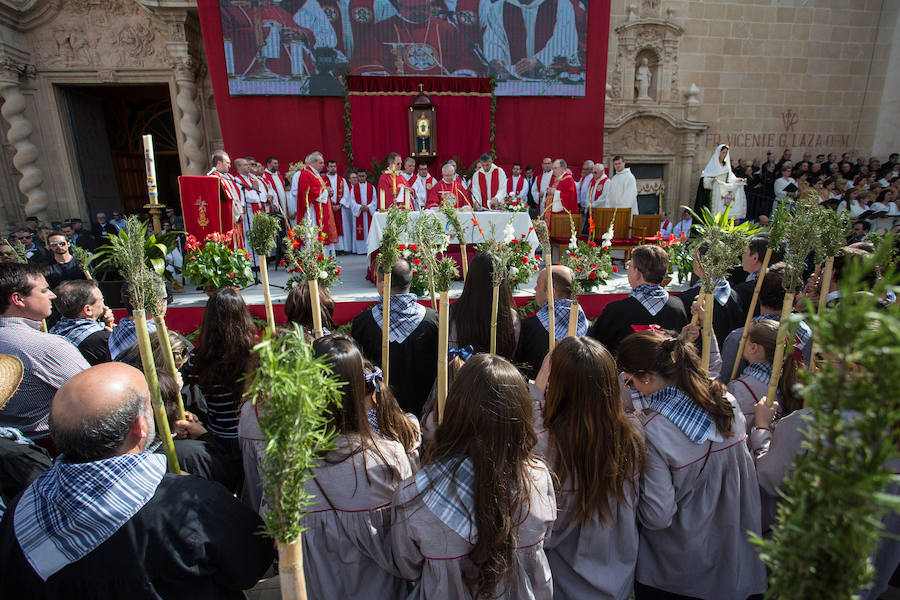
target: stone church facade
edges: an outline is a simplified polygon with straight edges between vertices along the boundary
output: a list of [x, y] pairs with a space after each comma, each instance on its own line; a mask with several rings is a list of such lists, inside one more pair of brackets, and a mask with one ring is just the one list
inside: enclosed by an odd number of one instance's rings
[[[767, 150], [821, 153], [846, 151], [887, 157], [900, 130], [900, 74], [899, 3], [876, 0], [611, 0], [604, 149], [607, 163], [615, 153], [652, 171], [645, 191], [658, 194], [660, 207], [672, 214], [680, 204], [691, 203], [699, 172], [718, 143], [730, 143], [733, 158], [764, 158]], [[129, 124], [159, 130], [157, 149], [171, 156], [170, 180], [177, 174], [203, 174], [210, 152], [222, 144], [197, 16], [196, 0], [0, 0], [0, 223], [21, 222], [32, 214], [46, 221], [78, 216], [87, 220], [114, 197], [131, 194], [130, 207], [140, 202], [143, 171], [136, 142], [145, 131], [123, 131]], [[82, 148], [99, 138], [116, 169], [115, 176], [86, 159]], [[92, 127], [106, 118], [102, 136]], [[109, 178], [118, 178], [118, 192], [110, 187]], [[95, 94], [86, 105], [80, 93]]]

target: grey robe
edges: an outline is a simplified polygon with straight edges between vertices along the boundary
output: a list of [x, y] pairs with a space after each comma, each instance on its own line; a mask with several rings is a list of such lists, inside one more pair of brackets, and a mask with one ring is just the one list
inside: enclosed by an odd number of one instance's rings
[[729, 382], [727, 386], [728, 391], [734, 396], [746, 421], [746, 433], [749, 435], [755, 423], [755, 406], [758, 401], [767, 394], [768, 382], [763, 382], [755, 377], [748, 375], [743, 375]]
[[[558, 511], [551, 537], [544, 543], [553, 578], [555, 599], [596, 598], [622, 600], [629, 598], [633, 590], [634, 574], [638, 551], [638, 534], [637, 511], [639, 492], [639, 481], [632, 485], [625, 486], [627, 504], [621, 504], [610, 498], [611, 518], [606, 525], [602, 525], [595, 513], [586, 524], [573, 520], [571, 512], [574, 508], [575, 494], [570, 482], [566, 482], [557, 493]], [[534, 403], [535, 429], [539, 436], [538, 449], [552, 466], [552, 462], [548, 455], [548, 433], [543, 422], [543, 395], [532, 383], [530, 390]], [[643, 430], [635, 417], [629, 416], [628, 421], [643, 436]]]
[[642, 525], [636, 575], [637, 582], [674, 593], [711, 600], [742, 600], [765, 589], [765, 570], [756, 552], [747, 539], [747, 531], [760, 532], [760, 502], [756, 472], [747, 447], [744, 417], [732, 396], [728, 395], [733, 411], [732, 435], [721, 442], [694, 444], [671, 421], [654, 411], [645, 411], [642, 417], [648, 448], [647, 464], [642, 482], [638, 516]]
[[[473, 591], [465, 581], [476, 573], [468, 555], [474, 546], [439, 520], [423, 502], [417, 489], [415, 478], [403, 482], [394, 494], [391, 542], [395, 564], [402, 577], [416, 583], [408, 599], [443, 598], [458, 600], [473, 599]], [[516, 561], [509, 588], [501, 599], [548, 600], [554, 596], [550, 570], [544, 550], [544, 541], [549, 536], [556, 513], [556, 501], [549, 470], [542, 464], [530, 468], [533, 482], [529, 513], [516, 532], [519, 542], [516, 552]]]
[[[773, 431], [756, 429], [751, 434], [751, 446], [755, 453], [764, 510], [763, 514], [764, 528], [770, 527], [775, 523], [778, 495], [778, 490], [783, 479], [789, 475], [794, 459], [802, 450], [801, 444], [805, 439], [803, 432], [809, 425], [803, 418], [811, 412], [809, 408], [803, 408], [777, 421]], [[883, 537], [872, 560], [876, 571], [875, 581], [869, 590], [858, 592], [863, 600], [877, 600], [888, 588], [891, 577], [900, 564], [900, 541], [896, 539], [900, 532], [900, 514], [891, 510], [881, 521], [887, 536]], [[900, 485], [891, 484], [886, 491], [895, 495], [900, 494]], [[900, 474], [900, 461], [894, 460], [889, 463], [895, 474]]]

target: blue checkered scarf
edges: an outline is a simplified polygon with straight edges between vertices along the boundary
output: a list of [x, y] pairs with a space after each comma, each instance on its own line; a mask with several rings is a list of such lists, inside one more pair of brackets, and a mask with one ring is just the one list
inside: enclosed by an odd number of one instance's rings
[[71, 463], [62, 456], [23, 493], [14, 513], [14, 528], [16, 537], [27, 560], [41, 578], [45, 580], [64, 567], [81, 559], [108, 539], [138, 512], [153, 496], [166, 471], [166, 460], [164, 454], [141, 453], [121, 455], [99, 461], [84, 463]]
[[471, 458], [451, 458], [425, 466], [416, 474], [416, 486], [425, 504], [438, 519], [463, 538], [473, 544], [478, 540], [474, 520], [474, 471]]
[[[810, 341], [812, 337], [812, 332], [811, 327], [804, 322], [800, 322], [795, 333], [795, 341], [794, 346], [802, 351]], [[762, 319], [768, 319], [778, 321], [780, 322], [781, 314], [765, 314], [763, 315], [758, 315], [752, 318], [751, 322], [756, 322]]]
[[[108, 341], [111, 359], [115, 361], [117, 357], [135, 343], [137, 342], [137, 336], [135, 323], [132, 319], [124, 318], [113, 329]], [[148, 333], [155, 333], [155, 322], [149, 319], [147, 322]]]
[[377, 408], [373, 408], [366, 411], [366, 416], [373, 433], [379, 437], [383, 437], [380, 428], [377, 416]]
[[66, 338], [76, 347], [89, 336], [104, 329], [104, 325], [92, 319], [72, 319], [63, 317], [49, 330], [49, 333], [59, 335]]
[[668, 419], [674, 424], [695, 444], [700, 444], [708, 440], [717, 441], [723, 441], [720, 436], [710, 415], [685, 393], [674, 386], [668, 386], [652, 394], [648, 398], [649, 408], [659, 413]]
[[[716, 284], [712, 293], [716, 302], [722, 306], [725, 306], [730, 298], [732, 289], [729, 283], [726, 279], [721, 279]], [[695, 285], [694, 287], [702, 287], [702, 282]]]
[[668, 300], [669, 294], [661, 286], [649, 284], [642, 284], [632, 289], [631, 296], [639, 301], [650, 314], [651, 316], [655, 316], [661, 310]]
[[[417, 303], [417, 297], [413, 294], [391, 294], [390, 299], [389, 334], [389, 342], [402, 343], [419, 325], [425, 317], [426, 311], [425, 307]], [[382, 311], [383, 299], [370, 309], [380, 329], [382, 326]]]
[[770, 382], [772, 371], [772, 365], [768, 363], [755, 362], [750, 364], [743, 370], [742, 375], [747, 375], [767, 384]]
[[[572, 300], [568, 299], [554, 300], [555, 326], [555, 337], [558, 341], [568, 336], [568, 327]], [[588, 325], [586, 317], [579, 304], [578, 315], [578, 319], [576, 327], [576, 336], [582, 336], [587, 335]], [[538, 319], [546, 330], [549, 332], [549, 302], [546, 302], [536, 314]]]

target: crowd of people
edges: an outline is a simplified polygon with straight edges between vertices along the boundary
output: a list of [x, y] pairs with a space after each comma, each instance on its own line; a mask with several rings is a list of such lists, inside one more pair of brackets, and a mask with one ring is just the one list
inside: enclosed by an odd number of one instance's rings
[[[383, 382], [381, 301], [355, 316], [346, 332], [338, 331], [332, 297], [319, 287], [319, 304], [325, 336], [314, 340], [311, 289], [303, 283], [290, 290], [284, 309], [343, 385], [328, 424], [338, 435], [334, 449], [322, 455], [306, 488], [314, 498], [303, 518], [303, 565], [309, 598], [670, 598], [758, 599], [766, 588], [766, 572], [747, 532], [768, 535], [775, 520], [780, 483], [800, 448], [803, 409], [795, 388], [798, 371], [813, 358], [810, 327], [802, 323], [781, 367], [774, 404], [764, 399], [773, 371], [778, 324], [785, 295], [780, 250], [775, 250], [741, 354], [737, 350], [764, 254], [771, 241], [765, 231], [751, 236], [734, 276], [716, 285], [710, 367], [702, 366], [698, 340], [706, 312], [695, 301], [697, 288], [671, 295], [663, 286], [670, 257], [660, 245], [638, 245], [625, 262], [630, 296], [609, 303], [592, 323], [579, 307], [575, 336], [568, 337], [573, 273], [559, 264], [538, 274], [536, 314], [520, 317], [505, 280], [499, 292], [495, 354], [490, 353], [492, 284], [496, 262], [488, 252], [474, 256], [460, 298], [450, 307], [450, 389], [441, 420], [437, 414], [438, 315], [410, 293], [412, 266], [402, 257], [390, 268], [389, 386]], [[195, 345], [176, 332], [168, 333], [177, 371], [172, 374], [154, 335], [154, 361], [180, 465], [190, 476], [167, 474], [140, 359], [128, 285], [121, 296], [130, 316], [115, 324], [96, 281], [54, 278], [54, 268], [30, 257], [28, 263], [0, 262], [0, 496], [0, 579], [5, 593], [17, 598], [62, 597], [120, 598], [141, 589], [146, 597], [238, 598], [272, 567], [275, 545], [259, 533], [268, 505], [260, 474], [267, 443], [258, 423], [266, 398], [248, 399], [243, 391], [255, 371], [254, 346], [260, 338], [245, 301], [235, 288], [220, 288], [207, 302]], [[800, 300], [840, 302], [843, 274], [874, 251], [871, 243], [851, 236], [835, 260], [831, 287], [822, 290], [814, 272], [799, 292]], [[878, 549], [876, 582], [861, 597], [878, 599], [897, 566], [897, 541], [887, 537]], [[71, 226], [72, 236], [50, 230], [46, 237], [55, 262], [88, 235]], [[556, 345], [551, 352], [547, 276], [553, 289]], [[46, 334], [40, 324], [55, 310], [60, 318]], [[376, 270], [376, 285], [382, 294], [386, 274]], [[182, 419], [176, 409], [180, 394], [188, 411]], [[495, 172], [496, 165], [484, 160], [479, 173]], [[896, 156], [887, 178], [895, 185]], [[94, 239], [117, 227], [114, 219]], [[165, 317], [165, 294], [156, 312]]]

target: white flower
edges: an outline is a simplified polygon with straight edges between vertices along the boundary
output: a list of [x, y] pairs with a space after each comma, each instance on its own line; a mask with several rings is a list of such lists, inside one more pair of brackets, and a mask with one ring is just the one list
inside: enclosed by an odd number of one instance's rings
[[509, 243], [515, 239], [515, 230], [511, 223], [508, 223], [505, 227], [503, 232], [504, 234], [504, 240], [503, 238], [504, 243]]
[[323, 280], [328, 278], [328, 274], [326, 271], [322, 270], [320, 270], [318, 274], [318, 278]]
[[611, 247], [611, 242], [604, 237], [604, 239], [601, 244], [601, 250], [605, 250]]
[[569, 242], [569, 249], [573, 251], [577, 249], [577, 239], [575, 235], [572, 235]]
[[404, 258], [408, 258], [411, 253], [409, 250], [403, 250], [401, 253], [403, 257]]

